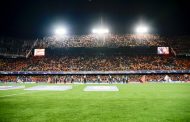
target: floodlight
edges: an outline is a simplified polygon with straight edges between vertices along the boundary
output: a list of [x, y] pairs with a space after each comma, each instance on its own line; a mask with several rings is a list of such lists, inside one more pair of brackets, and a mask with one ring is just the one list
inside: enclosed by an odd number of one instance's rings
[[59, 36], [64, 35], [67, 33], [66, 29], [62, 27], [59, 27], [55, 29], [55, 34]]
[[140, 26], [137, 26], [135, 30], [137, 32], [135, 33], [141, 34], [148, 33], [149, 29], [147, 26], [143, 25], [138, 25]]
[[105, 34], [109, 33], [109, 29], [105, 28], [96, 28], [92, 30], [92, 33], [97, 34]]

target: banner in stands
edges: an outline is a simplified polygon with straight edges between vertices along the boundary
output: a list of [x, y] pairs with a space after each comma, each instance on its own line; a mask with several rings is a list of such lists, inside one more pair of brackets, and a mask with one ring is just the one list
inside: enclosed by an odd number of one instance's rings
[[44, 56], [45, 54], [45, 49], [34, 49], [34, 56]]
[[157, 53], [160, 54], [169, 54], [169, 47], [157, 47]]
[[140, 74], [138, 75], [153, 74], [190, 74], [190, 70], [132, 70], [128, 71], [75, 71], [77, 72], [73, 71], [72, 72], [56, 71], [58, 72], [54, 71], [12, 71], [14, 72], [10, 71], [0, 71], [0, 75], [110, 75], [108, 74], [112, 75], [117, 74], [117, 75], [121, 74], [132, 75], [136, 75]]

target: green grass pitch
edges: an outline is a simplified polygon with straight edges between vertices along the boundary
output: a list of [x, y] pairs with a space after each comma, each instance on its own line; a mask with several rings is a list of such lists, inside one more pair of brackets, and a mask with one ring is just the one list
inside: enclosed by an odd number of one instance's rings
[[[63, 91], [26, 91], [22, 89], [14, 90], [0, 91], [0, 122], [174, 122], [185, 122], [190, 121], [190, 84], [186, 83], [173, 84], [159, 83], [148, 83], [144, 84], [115, 84], [119, 88], [119, 92], [84, 92], [83, 90], [86, 85], [73, 85], [73, 90]], [[31, 84], [27, 84], [26, 87], [31, 87]], [[14, 96], [7, 96], [12, 95]]]

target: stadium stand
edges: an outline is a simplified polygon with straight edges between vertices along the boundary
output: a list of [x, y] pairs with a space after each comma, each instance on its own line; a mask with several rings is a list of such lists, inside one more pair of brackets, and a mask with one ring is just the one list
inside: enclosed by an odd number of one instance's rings
[[[4, 57], [0, 58], [0, 71], [62, 71], [67, 72], [72, 71], [119, 71], [142, 70], [190, 70], [190, 64], [188, 54], [189, 37], [174, 38], [170, 38], [162, 36], [149, 34], [138, 35], [132, 34], [120, 35], [108, 34], [103, 37], [92, 34], [89, 35], [64, 37], [59, 38], [57, 37], [46, 37], [42, 39], [35, 40], [29, 41], [5, 40], [1, 40], [0, 52]], [[23, 81], [48, 82], [49, 77], [53, 82], [66, 82], [77, 81], [82, 82], [84, 79], [84, 77], [80, 75], [65, 76], [52, 76], [48, 75], [42, 76], [6, 76], [0, 75], [0, 81], [6, 81], [4, 82], [14, 81], [18, 81], [18, 79], [22, 79]], [[159, 46], [171, 47], [170, 55], [157, 55], [156, 48]], [[187, 74], [183, 74], [177, 75], [171, 74], [172, 80], [190, 81], [190, 76]], [[164, 75], [146, 75], [146, 79], [149, 81], [163, 81]], [[41, 48], [46, 50], [46, 55], [43, 57], [37, 57], [33, 56], [33, 49], [37, 49]], [[124, 75], [112, 75], [112, 82], [122, 82]], [[136, 75], [129, 76], [129, 81], [138, 81], [142, 76]], [[101, 75], [101, 82], [108, 82], [110, 75]], [[94, 82], [97, 80], [97, 75], [91, 75], [87, 76], [88, 80]], [[6, 58], [7, 53], [12, 57], [16, 55], [21, 55], [25, 58]], [[185, 53], [185, 57], [179, 57], [177, 56]]]
[[190, 69], [190, 63], [188, 58], [183, 58], [159, 56], [153, 56], [155, 57], [149, 56], [98, 56], [90, 56], [86, 55], [88, 56], [64, 56], [60, 57], [56, 56], [46, 57], [33, 57], [26, 59], [0, 59], [1, 65], [0, 70], [3, 71], [112, 71], [131, 70], [185, 70]]
[[19, 39], [7, 38], [3, 39], [5, 38], [1, 38], [0, 43], [0, 56], [11, 57], [26, 57], [27, 54], [31, 52], [32, 48], [37, 40], [25, 40]]
[[167, 46], [167, 44], [164, 39], [158, 35], [148, 34], [139, 35], [133, 34], [119, 35], [109, 34], [102, 36], [98, 36], [95, 34], [89, 34], [91, 35], [73, 36], [66, 36], [61, 38], [59, 37], [47, 37], [40, 40], [38, 42], [36, 46], [36, 48], [48, 48], [48, 47], [52, 48], [57, 47], [55, 48], [76, 47], [117, 47], [136, 46]]

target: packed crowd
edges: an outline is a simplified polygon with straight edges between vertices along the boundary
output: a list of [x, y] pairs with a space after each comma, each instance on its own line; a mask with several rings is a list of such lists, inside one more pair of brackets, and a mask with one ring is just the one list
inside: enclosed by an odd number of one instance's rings
[[[69, 56], [60, 56], [32, 57], [21, 59], [17, 58], [13, 59], [0, 58], [0, 71], [111, 71], [134, 70], [190, 70], [190, 62], [188, 58], [181, 58], [170, 56], [138, 56], [102, 55], [88, 55], [84, 56], [74, 55]], [[150, 34], [142, 35], [126, 34], [128, 35], [118, 35], [110, 34], [103, 36], [92, 35], [75, 36], [58, 38], [59, 37], [50, 37], [44, 38], [40, 40], [34, 41], [22, 41], [0, 40], [0, 54], [6, 53], [13, 54], [13, 53], [26, 55], [26, 51], [27, 53], [34, 45], [34, 48], [53, 48], [86, 47], [114, 47], [137, 46], [169, 46], [176, 51], [181, 48], [185, 49], [185, 48], [189, 49], [190, 44], [187, 37], [181, 38], [177, 38], [171, 39]], [[16, 81], [19, 79], [25, 79], [25, 81], [48, 81], [48, 78], [52, 76], [44, 76], [27, 77], [23, 76], [19, 77], [13, 76], [0, 76], [0, 81]], [[83, 76], [79, 76], [75, 75], [72, 79], [70, 76], [62, 76], [58, 78], [58, 83], [63, 81], [70, 82], [73, 78], [75, 82], [76, 81], [83, 82]], [[163, 81], [163, 76], [159, 75], [148, 75], [147, 78], [148, 81], [156, 80], [157, 81]], [[171, 75], [173, 80], [186, 80], [190, 78], [188, 74], [186, 78], [184, 75]], [[116, 82], [122, 81], [122, 76], [112, 76], [112, 80]], [[129, 81], [138, 81], [140, 76], [129, 76]], [[89, 81], [97, 81], [97, 76], [87, 76]], [[101, 80], [105, 82], [109, 79], [109, 76], [101, 76]], [[55, 81], [56, 78], [52, 77], [50, 81]]]
[[130, 34], [120, 35], [114, 34], [100, 35], [90, 34], [88, 35], [76, 35], [60, 37], [53, 36], [47, 37], [45, 37], [41, 39], [33, 40], [5, 39], [1, 39], [0, 42], [0, 54], [9, 54], [26, 55], [31, 49], [32, 48], [59, 48], [80, 47], [116, 47], [137, 46], [163, 46], [168, 47], [166, 46], [173, 48], [176, 53], [189, 52], [190, 52], [189, 47], [190, 43], [189, 41], [190, 37], [187, 36], [183, 37], [182, 36], [176, 37], [167, 37], [154, 34]]
[[113, 71], [132, 70], [190, 70], [190, 62], [188, 58], [179, 58], [171, 56], [100, 56], [102, 55], [91, 56], [87, 55], [89, 56], [65, 56], [59, 57], [55, 56], [47, 57], [31, 57], [27, 59], [0, 59], [0, 71]]
[[110, 48], [114, 47], [118, 47], [137, 46], [159, 46], [170, 47], [173, 49], [174, 53], [180, 54], [183, 53], [190, 53], [190, 48], [189, 50], [190, 42], [190, 37], [188, 36], [170, 37], [162, 36], [154, 34], [130, 34], [120, 35], [114, 34], [100, 35], [88, 34], [90, 35], [75, 36], [55, 37], [56, 36], [46, 37], [37, 41], [36, 48], [60, 48], [79, 47], [110, 47]]
[[91, 35], [75, 36], [56, 37], [47, 37], [40, 40], [38, 42], [36, 45], [36, 48], [46, 48], [50, 47], [51, 48], [56, 47], [60, 48], [69, 47], [116, 47], [135, 46], [161, 46], [166, 45], [164, 39], [157, 35], [148, 34], [140, 35], [133, 34], [119, 35], [110, 34], [106, 35], [99, 35], [89, 34]]

